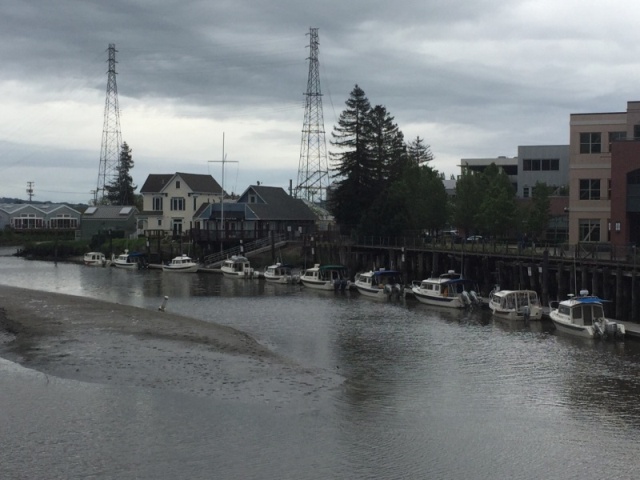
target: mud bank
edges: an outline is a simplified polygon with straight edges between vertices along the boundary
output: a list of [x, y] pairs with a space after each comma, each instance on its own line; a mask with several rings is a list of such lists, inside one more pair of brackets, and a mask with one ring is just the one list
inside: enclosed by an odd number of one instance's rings
[[0, 285], [0, 356], [29, 368], [54, 376], [87, 382], [166, 389], [215, 398], [283, 404], [301, 396], [308, 399], [339, 386], [343, 378], [333, 372], [303, 368], [263, 346], [250, 336], [238, 330], [206, 321], [154, 310], [139, 308], [82, 297], [17, 288]]

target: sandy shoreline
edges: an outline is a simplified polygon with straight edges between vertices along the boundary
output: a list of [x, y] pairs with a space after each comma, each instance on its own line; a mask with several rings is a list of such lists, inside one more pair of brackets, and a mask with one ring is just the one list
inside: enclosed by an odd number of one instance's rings
[[229, 327], [173, 314], [87, 298], [0, 285], [0, 356], [29, 368], [54, 376], [88, 382], [167, 389], [224, 399], [240, 399], [245, 401], [284, 402], [300, 395], [309, 396], [341, 384], [342, 378], [332, 372], [304, 369], [259, 344], [251, 336]]

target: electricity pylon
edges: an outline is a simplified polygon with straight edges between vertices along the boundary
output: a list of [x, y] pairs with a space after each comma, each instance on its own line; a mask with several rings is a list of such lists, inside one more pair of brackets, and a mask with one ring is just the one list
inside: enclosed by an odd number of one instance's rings
[[305, 95], [306, 100], [297, 183], [294, 190], [294, 197], [304, 199], [313, 202], [320, 202], [326, 199], [326, 193], [329, 181], [329, 176], [322, 103], [322, 95], [320, 85], [318, 50], [319, 45], [318, 36], [318, 28], [310, 28], [310, 43], [309, 70], [307, 88]]
[[120, 116], [117, 91], [116, 74], [116, 51], [115, 44], [109, 44], [108, 51], [108, 78], [106, 92], [103, 127], [99, 170], [96, 194], [96, 204], [105, 202], [106, 192], [106, 186], [112, 183], [117, 177], [120, 158], [120, 151], [122, 143], [122, 138], [120, 126]]

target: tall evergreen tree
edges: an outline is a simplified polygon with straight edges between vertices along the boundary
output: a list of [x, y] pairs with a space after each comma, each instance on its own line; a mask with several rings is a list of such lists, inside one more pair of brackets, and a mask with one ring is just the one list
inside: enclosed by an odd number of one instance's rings
[[369, 115], [371, 108], [365, 92], [356, 84], [346, 103], [346, 108], [340, 115], [338, 122], [332, 133], [331, 145], [341, 151], [337, 153], [331, 152], [332, 159], [335, 163], [335, 172], [336, 186], [328, 200], [329, 208], [338, 223], [349, 228], [353, 228], [359, 223], [362, 213], [371, 200], [374, 187], [375, 173], [368, 141], [370, 126]]
[[407, 151], [410, 161], [419, 166], [424, 165], [433, 160], [434, 156], [430, 149], [430, 145], [425, 144], [423, 139], [418, 136], [407, 145]]
[[384, 106], [378, 105], [371, 110], [369, 115], [370, 125], [368, 142], [370, 143], [370, 149], [372, 154], [373, 166], [376, 172], [376, 181], [377, 185], [380, 189], [384, 189], [392, 182], [399, 178], [404, 170], [407, 158], [404, 137], [397, 125], [393, 122], [394, 118], [389, 114]]
[[134, 193], [137, 186], [133, 185], [133, 180], [129, 172], [133, 168], [134, 164], [132, 157], [132, 151], [125, 141], [121, 148], [119, 161], [117, 169], [117, 175], [113, 182], [105, 186], [107, 202], [112, 205], [135, 205], [136, 198]]

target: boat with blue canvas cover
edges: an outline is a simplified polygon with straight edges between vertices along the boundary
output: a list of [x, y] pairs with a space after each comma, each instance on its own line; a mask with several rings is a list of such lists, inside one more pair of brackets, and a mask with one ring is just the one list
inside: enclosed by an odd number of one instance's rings
[[132, 270], [146, 268], [148, 265], [146, 257], [143, 253], [137, 252], [130, 252], [126, 249], [124, 252], [116, 257], [112, 257], [112, 266], [119, 268]]
[[354, 284], [359, 293], [370, 298], [383, 299], [400, 298], [404, 291], [401, 272], [394, 270], [386, 270], [383, 268], [378, 270], [361, 273], [356, 276]]
[[589, 295], [588, 290], [581, 290], [578, 296], [570, 295], [568, 299], [558, 302], [552, 302], [549, 316], [557, 330], [561, 332], [586, 338], [604, 338], [620, 339], [624, 337], [626, 333], [624, 324], [605, 318], [603, 300], [596, 296]]

